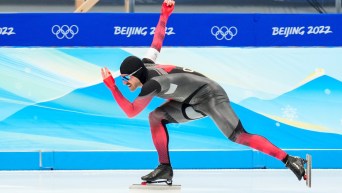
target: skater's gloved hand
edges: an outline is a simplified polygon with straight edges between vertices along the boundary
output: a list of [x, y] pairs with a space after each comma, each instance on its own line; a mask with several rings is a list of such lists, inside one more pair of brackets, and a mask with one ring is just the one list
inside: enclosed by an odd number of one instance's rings
[[175, 1], [173, 0], [164, 0], [163, 4], [162, 5], [161, 14], [166, 17], [169, 17], [174, 9]]
[[109, 89], [113, 89], [114, 88], [116, 84], [114, 79], [111, 73], [108, 69], [109, 68], [105, 67], [101, 69], [101, 73], [102, 75], [103, 81], [105, 84]]

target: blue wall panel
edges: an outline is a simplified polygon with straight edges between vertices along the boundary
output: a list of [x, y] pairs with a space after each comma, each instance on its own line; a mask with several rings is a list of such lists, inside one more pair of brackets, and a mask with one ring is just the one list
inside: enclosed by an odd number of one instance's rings
[[39, 160], [39, 153], [37, 152], [1, 152], [0, 155], [0, 170], [36, 170], [40, 169]]
[[[153, 151], [139, 152], [113, 152], [107, 151], [85, 152], [74, 152], [71, 151], [67, 152], [0, 152], [0, 169], [3, 170], [96, 170], [119, 169], [153, 169], [158, 165], [157, 158], [157, 153]], [[173, 165], [174, 169], [261, 169], [265, 168], [272, 169], [284, 169], [285, 165], [273, 158], [257, 151], [247, 150], [238, 150], [234, 151], [170, 151], [171, 159], [174, 160]], [[308, 153], [312, 155], [313, 161], [313, 168], [318, 169], [338, 169], [342, 168], [342, 163], [336, 160], [342, 159], [342, 150], [290, 150], [289, 153], [303, 157]]]

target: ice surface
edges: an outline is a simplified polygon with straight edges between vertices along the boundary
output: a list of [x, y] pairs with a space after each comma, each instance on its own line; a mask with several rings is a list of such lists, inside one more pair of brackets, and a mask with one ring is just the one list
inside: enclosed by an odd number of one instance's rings
[[174, 170], [174, 176], [173, 183], [181, 185], [181, 190], [146, 190], [128, 189], [131, 185], [140, 183], [140, 177], [151, 171], [144, 170], [113, 170], [61, 171], [57, 170], [51, 171], [0, 171], [0, 192], [3, 193], [139, 193], [143, 192], [184, 193], [276, 193], [294, 193], [298, 192], [303, 193], [307, 192], [314, 193], [341, 193], [342, 185], [342, 170], [312, 169], [312, 187], [311, 189], [306, 186], [304, 181], [298, 181], [294, 174], [290, 170], [284, 169], [275, 169], [251, 170]]

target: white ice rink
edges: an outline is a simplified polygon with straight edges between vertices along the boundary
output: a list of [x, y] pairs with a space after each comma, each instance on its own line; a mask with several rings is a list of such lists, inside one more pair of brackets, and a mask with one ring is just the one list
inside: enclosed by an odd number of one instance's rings
[[186, 193], [274, 193], [306, 193], [342, 193], [342, 170], [313, 170], [312, 185], [311, 189], [305, 186], [305, 181], [298, 181], [294, 175], [288, 170], [277, 170], [266, 169], [262, 170], [174, 170], [174, 184], [181, 184], [181, 190], [132, 190], [128, 188], [135, 183], [140, 183], [140, 176], [147, 174], [150, 171], [144, 170], [128, 170], [72, 171], [0, 171], [0, 192], [3, 193], [137, 193], [141, 192]]

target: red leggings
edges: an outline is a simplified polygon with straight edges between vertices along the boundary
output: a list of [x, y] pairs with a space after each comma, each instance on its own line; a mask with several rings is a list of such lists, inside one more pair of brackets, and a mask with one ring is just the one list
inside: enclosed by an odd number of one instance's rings
[[[169, 149], [168, 145], [169, 143], [169, 137], [167, 129], [166, 124], [171, 122], [175, 122], [175, 120], [162, 110], [158, 108], [156, 110], [150, 113], [149, 118], [152, 136], [153, 141], [159, 157], [159, 163], [164, 164], [170, 164]], [[247, 133], [244, 129], [240, 121], [238, 121], [238, 124], [229, 137], [227, 136], [230, 140], [235, 142], [239, 144], [245, 145], [252, 148], [274, 157], [282, 161], [284, 160], [287, 155], [287, 153], [282, 150], [274, 145], [268, 140], [264, 137], [258, 135]]]

